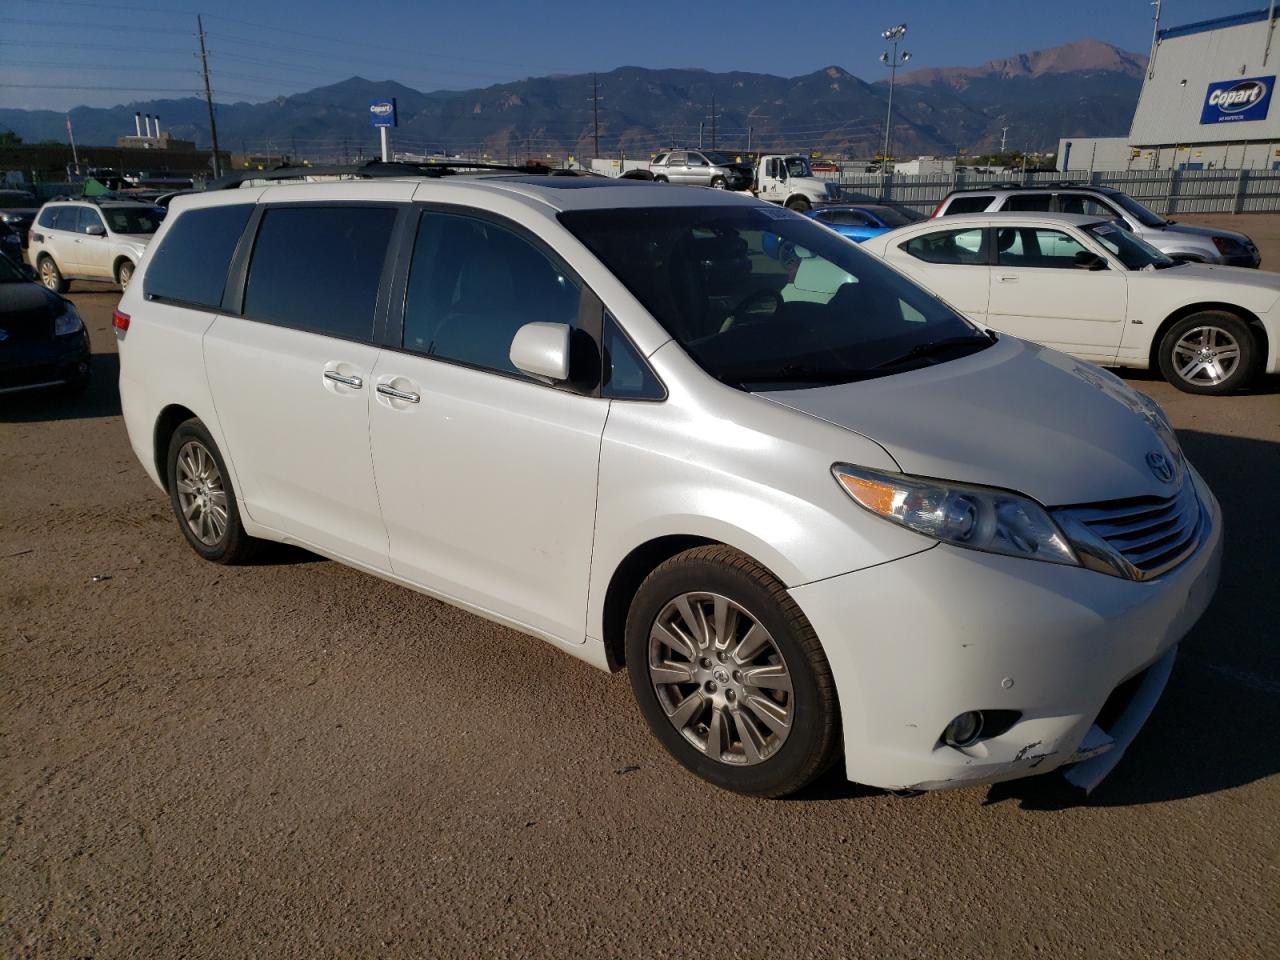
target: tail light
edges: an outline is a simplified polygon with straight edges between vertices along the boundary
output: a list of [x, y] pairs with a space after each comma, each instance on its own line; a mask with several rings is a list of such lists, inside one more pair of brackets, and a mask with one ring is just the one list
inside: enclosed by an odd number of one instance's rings
[[941, 211], [946, 202], [945, 197], [935, 208], [931, 215], [930, 214], [930, 219], [939, 217]]
[[129, 315], [124, 313], [117, 309], [113, 312], [112, 321], [113, 328], [123, 333], [129, 329], [131, 319]]

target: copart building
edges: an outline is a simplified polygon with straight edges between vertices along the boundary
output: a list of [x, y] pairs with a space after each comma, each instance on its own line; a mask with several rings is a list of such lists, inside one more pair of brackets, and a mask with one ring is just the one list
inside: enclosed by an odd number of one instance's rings
[[1280, 64], [1280, 38], [1274, 37], [1279, 10], [1274, 2], [1268, 8], [1158, 30], [1128, 138], [1072, 138], [1059, 141], [1058, 170], [1231, 169], [1280, 169], [1280, 106], [1274, 93]]

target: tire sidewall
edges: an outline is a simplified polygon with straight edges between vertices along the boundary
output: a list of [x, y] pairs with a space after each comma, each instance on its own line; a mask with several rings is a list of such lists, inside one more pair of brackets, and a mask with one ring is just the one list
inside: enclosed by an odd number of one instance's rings
[[[796, 780], [812, 767], [814, 752], [821, 750], [826, 734], [825, 725], [839, 723], [836, 716], [823, 716], [821, 693], [809, 658], [799, 642], [795, 624], [757, 582], [736, 567], [701, 559], [656, 570], [642, 585], [629, 610], [625, 638], [629, 677], [638, 705], [657, 738], [680, 763], [696, 775], [724, 789], [759, 796], [777, 796], [791, 791]], [[793, 683], [793, 727], [781, 748], [765, 762], [750, 766], [734, 766], [713, 760], [689, 743], [668, 720], [648, 674], [648, 642], [651, 625], [666, 604], [680, 594], [697, 591], [722, 594], [740, 604], [769, 631], [782, 654]]]
[[[238, 510], [238, 503], [225, 462], [218, 447], [200, 420], [188, 420], [177, 428], [170, 439], [166, 460], [166, 478], [173, 512], [185, 539], [200, 556], [212, 562], [225, 562], [233, 555], [239, 542], [245, 538]], [[176, 475], [178, 454], [184, 444], [192, 440], [200, 442], [212, 456], [220, 473], [227, 496], [227, 525], [222, 538], [213, 546], [205, 544], [196, 537], [183, 516], [177, 490]]]
[[125, 290], [132, 281], [135, 268], [134, 264], [129, 261], [124, 261], [120, 266], [117, 272], [117, 281], [122, 290]]
[[[1259, 358], [1255, 339], [1247, 324], [1235, 315], [1220, 311], [1202, 311], [1179, 320], [1166, 331], [1160, 343], [1158, 355], [1158, 365], [1165, 380], [1179, 390], [1193, 394], [1212, 395], [1231, 393], [1245, 386], [1253, 378]], [[1190, 328], [1211, 325], [1227, 330], [1236, 339], [1241, 351], [1240, 362], [1233, 374], [1219, 385], [1205, 385], [1188, 382], [1178, 374], [1173, 355], [1175, 345]]]
[[802, 213], [806, 213], [813, 207], [806, 199], [797, 199], [791, 201], [786, 204], [787, 208], [795, 212]]

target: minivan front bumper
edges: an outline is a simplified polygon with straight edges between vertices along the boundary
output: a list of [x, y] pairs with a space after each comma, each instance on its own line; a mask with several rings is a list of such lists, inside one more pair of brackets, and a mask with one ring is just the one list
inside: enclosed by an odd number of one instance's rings
[[[1221, 510], [1211, 493], [1200, 483], [1207, 521], [1200, 548], [1178, 567], [1157, 579], [1140, 583], [1081, 568], [988, 554], [944, 545], [876, 567], [796, 587], [790, 591], [821, 639], [836, 681], [843, 720], [847, 778], [855, 782], [888, 789], [941, 789], [1002, 781], [1078, 763], [1076, 783], [1092, 789], [1136, 735], [1162, 691], [1178, 644], [1207, 608], [1218, 582], [1222, 548]], [[963, 748], [944, 745], [941, 733], [955, 717], [969, 711], [994, 711], [1017, 720], [997, 734]]]

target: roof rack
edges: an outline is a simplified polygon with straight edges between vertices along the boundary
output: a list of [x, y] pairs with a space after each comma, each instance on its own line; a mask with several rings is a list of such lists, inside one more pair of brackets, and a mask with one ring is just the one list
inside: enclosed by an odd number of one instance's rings
[[530, 175], [579, 176], [579, 171], [552, 169], [538, 164], [509, 165], [477, 161], [453, 160], [438, 162], [429, 161], [421, 163], [398, 161], [385, 162], [374, 160], [361, 165], [337, 165], [319, 166], [283, 164], [270, 170], [247, 170], [230, 173], [209, 183], [208, 190], [236, 189], [246, 182], [297, 180], [312, 177], [337, 177], [354, 179], [419, 177], [436, 178], [455, 175], [465, 171], [499, 171]]

